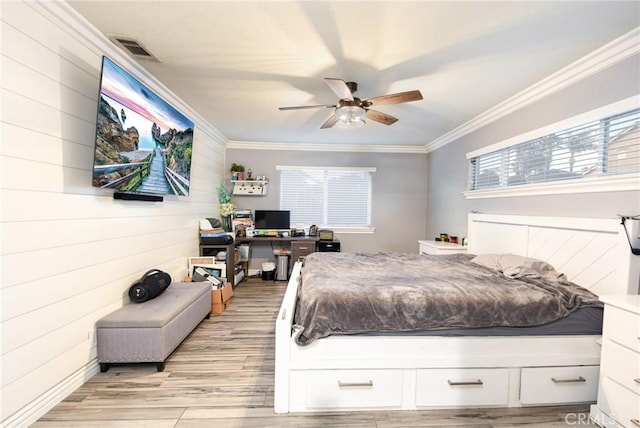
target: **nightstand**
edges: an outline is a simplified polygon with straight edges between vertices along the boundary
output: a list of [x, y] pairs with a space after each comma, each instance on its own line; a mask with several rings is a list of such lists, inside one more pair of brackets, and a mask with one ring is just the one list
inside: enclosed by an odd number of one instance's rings
[[612, 295], [599, 297], [605, 303], [600, 370], [600, 380], [596, 405], [591, 406], [590, 418], [599, 425], [606, 427], [640, 428], [640, 295]]
[[459, 244], [455, 244], [447, 242], [436, 241], [420, 240], [419, 243], [419, 254], [438, 255], [462, 253], [467, 253], [467, 247], [463, 246]]

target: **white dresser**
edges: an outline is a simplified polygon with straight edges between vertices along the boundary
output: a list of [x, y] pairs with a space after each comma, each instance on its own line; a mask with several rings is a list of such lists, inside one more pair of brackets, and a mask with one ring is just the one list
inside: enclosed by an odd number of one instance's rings
[[466, 253], [467, 247], [459, 244], [455, 244], [447, 242], [436, 241], [420, 240], [419, 243], [419, 254], [439, 255], [448, 254], [462, 253]]
[[604, 427], [611, 427], [640, 428], [640, 295], [612, 295], [599, 297], [605, 304], [600, 375], [597, 403], [591, 407], [590, 417], [597, 424]]

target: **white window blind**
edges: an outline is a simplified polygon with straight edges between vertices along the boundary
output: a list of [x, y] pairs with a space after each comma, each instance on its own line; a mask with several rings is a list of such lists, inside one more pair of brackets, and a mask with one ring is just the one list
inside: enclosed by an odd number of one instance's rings
[[291, 211], [291, 224], [315, 224], [322, 227], [341, 228], [371, 227], [371, 174], [375, 168], [342, 168], [296, 167], [279, 166], [281, 184], [280, 195], [280, 209]]
[[502, 188], [538, 183], [549, 183], [586, 178], [620, 175], [640, 172], [640, 109], [635, 109], [626, 112], [602, 118], [491, 152], [470, 158], [470, 190]]

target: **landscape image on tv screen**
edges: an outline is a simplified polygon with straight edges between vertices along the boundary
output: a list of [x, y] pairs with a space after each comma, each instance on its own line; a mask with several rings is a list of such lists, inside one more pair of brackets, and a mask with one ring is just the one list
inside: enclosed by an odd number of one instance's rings
[[93, 174], [93, 187], [112, 188], [122, 192], [167, 195], [188, 195], [189, 191], [194, 123], [189, 119], [108, 58], [103, 57], [97, 121]]

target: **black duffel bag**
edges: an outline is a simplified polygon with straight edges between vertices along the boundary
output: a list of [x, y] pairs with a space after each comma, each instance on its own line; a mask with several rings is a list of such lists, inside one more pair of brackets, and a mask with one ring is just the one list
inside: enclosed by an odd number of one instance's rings
[[132, 284], [129, 290], [129, 297], [132, 302], [141, 303], [156, 298], [166, 290], [171, 283], [171, 278], [169, 274], [163, 271], [156, 269], [152, 269], [145, 273], [139, 280]]

